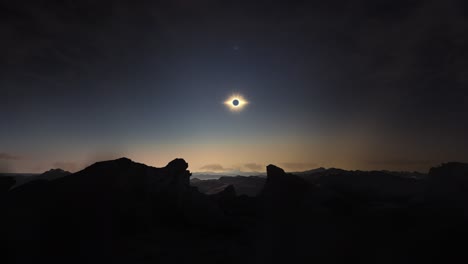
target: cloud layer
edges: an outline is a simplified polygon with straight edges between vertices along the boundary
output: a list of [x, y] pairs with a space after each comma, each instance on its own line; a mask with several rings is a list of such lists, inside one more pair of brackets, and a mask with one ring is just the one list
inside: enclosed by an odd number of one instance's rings
[[220, 172], [228, 170], [230, 170], [225, 168], [220, 164], [208, 164], [203, 166], [199, 169], [202, 170], [209, 171]]

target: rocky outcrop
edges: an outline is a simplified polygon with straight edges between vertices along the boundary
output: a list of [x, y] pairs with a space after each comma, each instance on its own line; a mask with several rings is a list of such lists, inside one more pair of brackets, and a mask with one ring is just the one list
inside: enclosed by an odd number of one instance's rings
[[187, 170], [188, 164], [182, 159], [175, 159], [163, 168], [156, 168], [134, 162], [127, 158], [98, 162], [76, 173], [50, 181], [38, 180], [27, 183], [14, 189], [8, 194], [7, 201], [8, 206], [5, 220], [10, 227], [5, 237], [10, 241], [9, 247], [23, 249], [32, 253], [28, 256], [39, 260], [55, 256], [55, 250], [60, 249], [62, 254], [71, 256], [76, 249], [111, 258], [117, 242], [129, 235], [135, 236], [140, 233], [158, 232], [160, 237], [167, 237], [181, 227], [189, 241], [192, 225], [202, 232], [213, 232], [208, 230], [230, 229], [226, 223], [224, 213], [215, 202], [189, 185], [191, 173]]
[[67, 193], [72, 193], [78, 196], [83, 196], [81, 192], [85, 189], [88, 196], [97, 195], [99, 198], [104, 191], [109, 196], [115, 195], [121, 197], [130, 198], [126, 196], [140, 197], [139, 196], [145, 197], [176, 193], [190, 188], [189, 181], [190, 173], [187, 169], [189, 165], [182, 159], [176, 159], [172, 161], [166, 166], [162, 168], [156, 168], [137, 163], [127, 158], [121, 158], [116, 160], [98, 162], [78, 172], [56, 180], [51, 183], [58, 190], [66, 190]]
[[303, 179], [295, 175], [286, 173], [284, 170], [274, 165], [267, 165], [267, 179], [265, 185], [260, 194], [263, 199], [270, 200], [274, 203], [281, 204], [289, 203], [292, 200], [301, 200], [304, 196], [310, 189], [310, 184]]

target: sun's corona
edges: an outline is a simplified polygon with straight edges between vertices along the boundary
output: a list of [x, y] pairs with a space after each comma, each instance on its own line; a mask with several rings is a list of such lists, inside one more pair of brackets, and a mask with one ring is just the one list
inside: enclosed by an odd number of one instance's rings
[[248, 103], [246, 99], [242, 96], [238, 94], [235, 94], [231, 96], [223, 103], [228, 107], [228, 109], [234, 112], [237, 112], [243, 109]]

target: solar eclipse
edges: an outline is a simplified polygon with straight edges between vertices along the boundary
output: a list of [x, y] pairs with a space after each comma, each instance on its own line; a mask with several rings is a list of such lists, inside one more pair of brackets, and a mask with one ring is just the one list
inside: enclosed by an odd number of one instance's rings
[[230, 96], [224, 103], [228, 108], [230, 111], [237, 112], [241, 111], [248, 103], [246, 99], [241, 95], [237, 94], [233, 94], [235, 95]]

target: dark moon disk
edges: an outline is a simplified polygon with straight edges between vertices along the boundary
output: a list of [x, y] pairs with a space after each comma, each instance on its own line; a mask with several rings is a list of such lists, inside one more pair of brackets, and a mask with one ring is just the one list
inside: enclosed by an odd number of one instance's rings
[[238, 99], [234, 99], [232, 102], [232, 103], [234, 106], [238, 106], [239, 104], [239, 100]]

